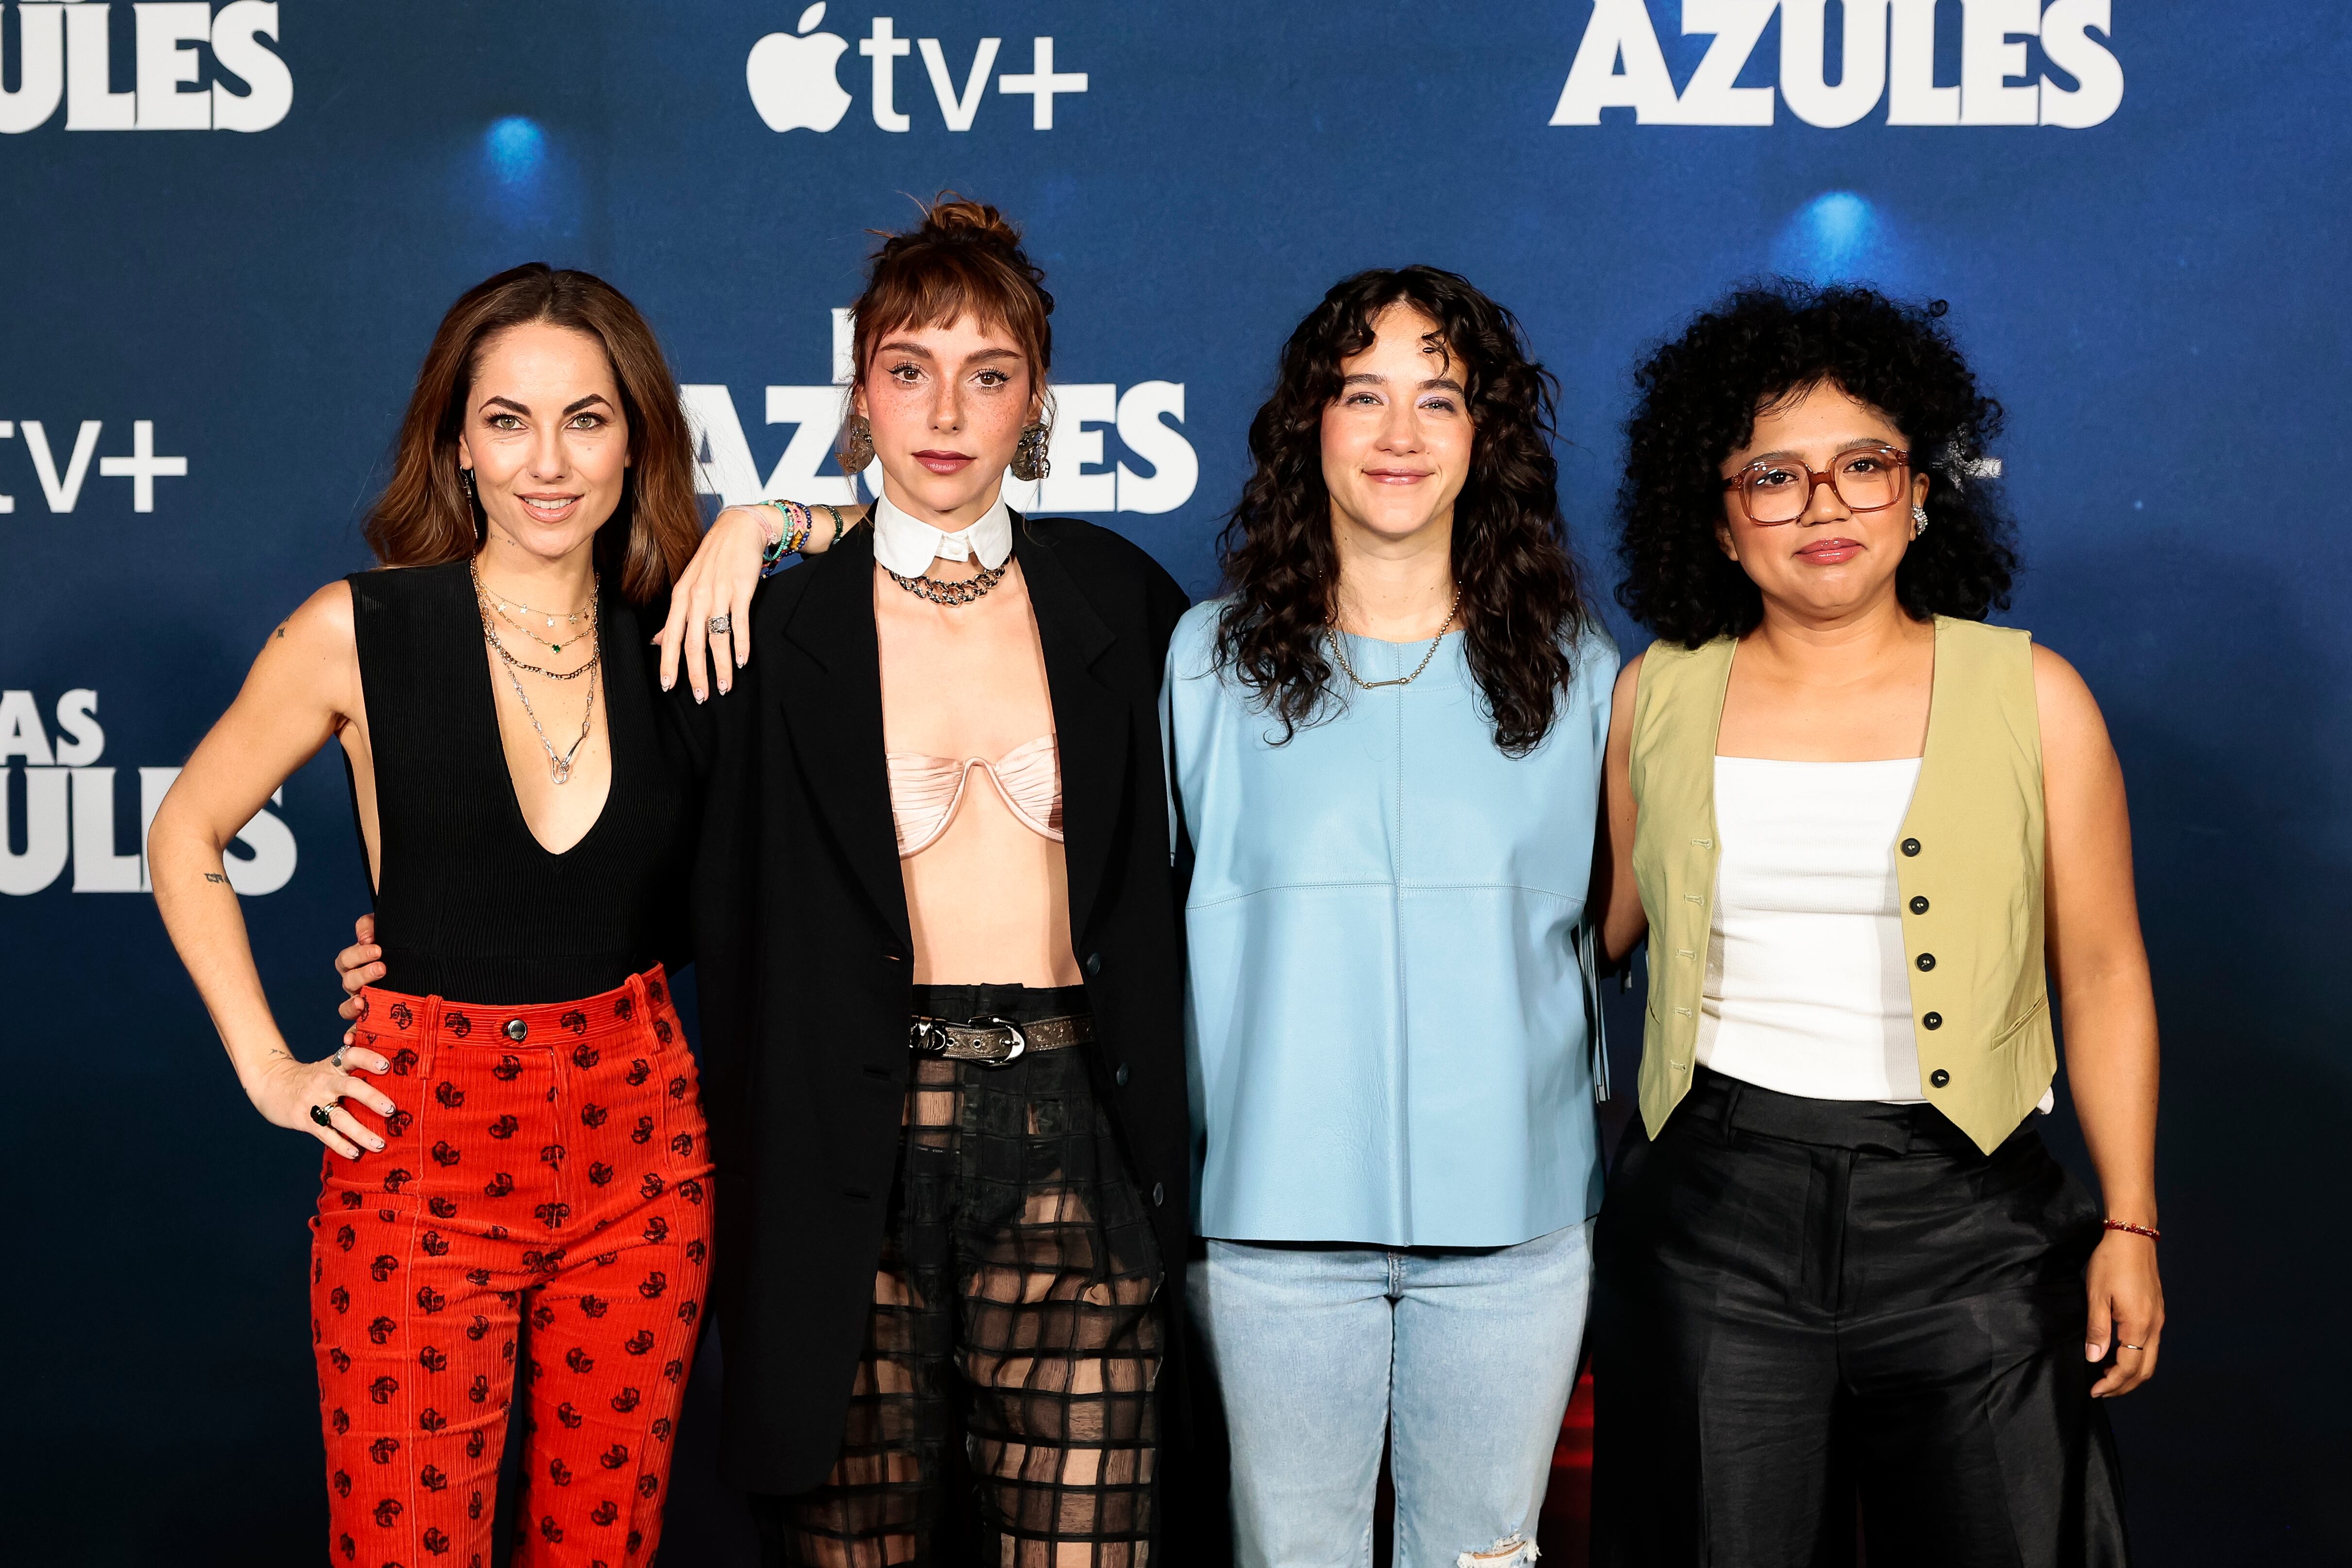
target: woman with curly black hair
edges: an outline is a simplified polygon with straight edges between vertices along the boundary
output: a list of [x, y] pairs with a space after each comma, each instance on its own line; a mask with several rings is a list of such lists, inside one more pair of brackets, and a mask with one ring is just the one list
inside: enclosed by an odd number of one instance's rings
[[1400, 1563], [1531, 1563], [1535, 1522], [1578, 1357], [1600, 1181], [1588, 1026], [1586, 900], [1615, 648], [1587, 614], [1563, 540], [1549, 440], [1553, 390], [1507, 313], [1456, 275], [1417, 266], [1347, 279], [1297, 328], [1249, 437], [1255, 467], [1223, 539], [1229, 596], [1193, 607], [1171, 641], [1165, 699], [1174, 814], [1190, 848], [1188, 1015], [1204, 1261], [1192, 1271], [1192, 1300], [1226, 1401], [1239, 1561], [1248, 1568], [1363, 1562], [1384, 1435], [1391, 1443]]
[[[1622, 1147], [1597, 1240], [1595, 1561], [1611, 1566], [1727, 1563], [1759, 1568], [1851, 1560], [1857, 1498], [1870, 1561], [1911, 1564], [2119, 1564], [2126, 1560], [2119, 1473], [2099, 1398], [2128, 1392], [2152, 1374], [2163, 1318], [2153, 1182], [2158, 1025], [2136, 910], [2124, 783], [2095, 701], [2066, 661], [1982, 617], [2005, 603], [2015, 563], [1986, 449], [2000, 418], [1937, 318], [1864, 289], [1787, 286], [1735, 294], [1642, 366], [1622, 495], [1623, 604], [1660, 638], [1617, 679], [1608, 765], [1607, 948], [1621, 956], [1648, 930], [1651, 974], [1637, 1123]], [[2034, 1131], [2057, 1068], [2044, 962], [2063, 982], [2071, 1088], [2105, 1206], [2057, 1165]]]

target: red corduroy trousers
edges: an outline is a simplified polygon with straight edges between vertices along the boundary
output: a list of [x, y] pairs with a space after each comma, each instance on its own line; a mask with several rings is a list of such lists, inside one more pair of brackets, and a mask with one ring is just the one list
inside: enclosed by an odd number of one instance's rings
[[388, 1143], [356, 1163], [328, 1155], [313, 1240], [312, 1313], [330, 1485], [330, 1560], [347, 1568], [488, 1568], [497, 1479], [510, 1399], [520, 1387], [528, 1435], [516, 1563], [613, 1568], [649, 1562], [656, 1547], [674, 1427], [705, 1301], [713, 1204], [696, 1072], [658, 967], [601, 996], [544, 1005], [488, 1006], [369, 989], [357, 1040], [392, 1058], [394, 1074], [378, 1081], [398, 1108], [382, 1122], [355, 1103], [349, 1108]]

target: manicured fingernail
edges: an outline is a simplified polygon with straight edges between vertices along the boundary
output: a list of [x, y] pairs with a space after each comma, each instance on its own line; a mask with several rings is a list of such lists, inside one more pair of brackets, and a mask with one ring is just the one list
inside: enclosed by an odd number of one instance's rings
[[720, 681], [717, 683], [717, 690], [721, 694], [727, 694], [730, 689], [730, 683], [724, 681]]
[[698, 704], [703, 704], [707, 700], [707, 693], [700, 689], [697, 689], [694, 695]]
[[2086, 1343], [2084, 1347], [2086, 1361], [2095, 1362], [2103, 1359], [2104, 1348], [2098, 1344]]
[[385, 1146], [383, 1141], [380, 1139], [372, 1138], [368, 1141], [370, 1148], [379, 1152]]
[[661, 683], [661, 688], [665, 692], [674, 689], [675, 681], [674, 677], [672, 679], [664, 679]]

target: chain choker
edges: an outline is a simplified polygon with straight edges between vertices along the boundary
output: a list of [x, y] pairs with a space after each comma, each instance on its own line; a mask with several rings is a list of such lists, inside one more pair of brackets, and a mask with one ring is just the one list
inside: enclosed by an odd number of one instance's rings
[[902, 575], [885, 565], [882, 569], [899, 587], [932, 604], [950, 607], [969, 605], [984, 596], [1003, 581], [1012, 563], [1010, 558], [993, 569], [985, 569], [971, 579], [953, 581], [938, 580], [926, 574], [913, 576]]

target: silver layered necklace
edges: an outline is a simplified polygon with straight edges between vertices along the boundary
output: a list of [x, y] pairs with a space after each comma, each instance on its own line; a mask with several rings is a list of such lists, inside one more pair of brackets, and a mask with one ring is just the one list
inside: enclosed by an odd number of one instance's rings
[[587, 662], [574, 670], [556, 672], [518, 658], [503, 645], [492, 618], [493, 599], [483, 586], [477, 563], [468, 563], [485, 639], [504, 668], [517, 697], [547, 756], [553, 784], [567, 784], [579, 752], [590, 733], [597, 687], [591, 681], [579, 733], [567, 751], [558, 753], [534, 710], [520, 678], [520, 672], [529, 672], [555, 680], [570, 681], [593, 675], [601, 664], [601, 640], [599, 635], [599, 581], [593, 572], [591, 603], [586, 612], [592, 652]]

